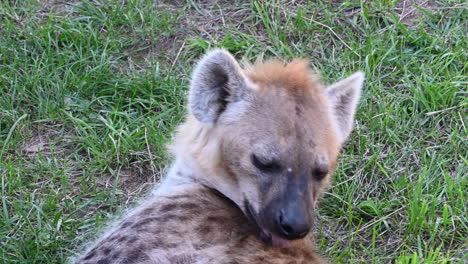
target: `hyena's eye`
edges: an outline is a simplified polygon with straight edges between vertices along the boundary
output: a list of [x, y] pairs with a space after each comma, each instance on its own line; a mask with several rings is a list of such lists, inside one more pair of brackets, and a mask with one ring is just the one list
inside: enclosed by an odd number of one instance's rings
[[266, 161], [262, 159], [261, 159], [254, 154], [251, 155], [252, 162], [255, 167], [261, 171], [266, 172], [276, 172], [280, 170], [282, 168], [281, 167], [278, 161], [274, 160]]
[[319, 167], [312, 169], [312, 174], [313, 178], [319, 181], [323, 179], [328, 173], [328, 168], [324, 167], [321, 168]]

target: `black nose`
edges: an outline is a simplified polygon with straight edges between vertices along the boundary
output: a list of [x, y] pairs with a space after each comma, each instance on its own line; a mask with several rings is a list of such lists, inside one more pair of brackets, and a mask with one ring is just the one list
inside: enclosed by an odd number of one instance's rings
[[287, 210], [285, 211], [281, 210], [277, 218], [277, 225], [279, 234], [289, 239], [297, 239], [305, 237], [309, 232], [311, 228], [311, 223], [310, 217], [305, 216], [292, 210]]

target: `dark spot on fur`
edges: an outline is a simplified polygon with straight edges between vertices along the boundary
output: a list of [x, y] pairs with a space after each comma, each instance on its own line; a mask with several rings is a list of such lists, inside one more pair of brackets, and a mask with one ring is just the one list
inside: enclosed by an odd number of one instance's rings
[[295, 109], [296, 115], [301, 115], [302, 111], [300, 107], [297, 105], [296, 104]]
[[171, 230], [171, 232], [170, 232], [172, 236], [181, 237], [185, 236], [184, 235], [182, 232], [175, 230]]
[[94, 257], [96, 253], [96, 248], [95, 248], [91, 250], [84, 259], [84, 260], [88, 260]]
[[156, 221], [158, 221], [162, 219], [159, 217], [148, 217], [134, 224], [131, 228], [134, 229], [139, 229], [146, 225]]
[[177, 205], [175, 204], [167, 204], [163, 206], [162, 206], [159, 211], [162, 213], [166, 213], [171, 211], [175, 209], [176, 209]]
[[156, 208], [150, 208], [152, 207], [144, 209], [141, 213], [143, 215], [149, 215], [153, 213], [155, 209]]
[[156, 239], [151, 242], [152, 246], [152, 248], [156, 248], [167, 249], [179, 247], [177, 243], [168, 242], [162, 239]]
[[284, 255], [293, 256], [295, 255], [293, 251], [291, 249], [287, 248], [281, 248], [279, 249], [282, 254]]
[[255, 263], [267, 263], [266, 261], [268, 260], [263, 256], [257, 256], [256, 258], [255, 256], [255, 261], [259, 261], [257, 262]]
[[118, 258], [120, 254], [120, 252], [116, 252], [109, 258], [112, 260], [114, 260]]
[[197, 227], [195, 231], [201, 235], [207, 234], [211, 232], [211, 227], [207, 225], [204, 225]]
[[175, 215], [173, 214], [166, 214], [166, 215], [159, 217], [159, 221], [163, 222], [163, 223], [170, 220], [171, 219], [175, 217]]
[[122, 236], [118, 238], [117, 242], [121, 243], [125, 241], [125, 239], [126, 241], [128, 237], [124, 236]]
[[179, 204], [178, 207], [184, 210], [189, 210], [196, 209], [200, 208], [198, 207], [200, 206], [194, 203], [182, 203], [184, 204]]
[[173, 195], [171, 196], [166, 196], [166, 198], [169, 198], [173, 200], [176, 199], [190, 198], [190, 196], [188, 195]]
[[123, 258], [121, 263], [126, 264], [132, 264], [145, 261], [149, 259], [148, 255], [144, 253], [139, 249], [136, 249], [131, 251]]
[[151, 233], [154, 235], [159, 235], [164, 232], [164, 229], [158, 226], [158, 227], [151, 230]]
[[315, 142], [313, 140], [309, 140], [308, 143], [310, 148], [315, 148], [316, 146]]
[[233, 227], [227, 222], [225, 218], [219, 217], [210, 220], [212, 221], [216, 219], [215, 221], [220, 221], [220, 219], [224, 219], [224, 222], [219, 222], [215, 223], [206, 221], [201, 225], [195, 228], [194, 232], [195, 231], [201, 243], [207, 243], [211, 245], [227, 243], [231, 236], [233, 231], [236, 231], [230, 228]]
[[194, 245], [194, 247], [196, 250], [200, 250], [210, 247], [211, 245], [210, 243], [206, 243], [200, 242], [202, 243], [198, 243]]
[[128, 221], [129, 222], [125, 222], [120, 226], [123, 228], [125, 228], [133, 224], [132, 222]]
[[131, 244], [130, 245], [136, 242], [137, 240], [138, 242], [138, 238], [136, 237], [132, 238], [127, 242], [127, 244]]
[[163, 244], [161, 240], [157, 239], [151, 242], [153, 248], [160, 248], [162, 244]]
[[110, 264], [110, 263], [109, 259], [105, 258], [104, 259], [100, 259], [96, 264]]
[[208, 216], [206, 219], [207, 222], [211, 222], [219, 224], [225, 223], [229, 221], [229, 220], [223, 217], [217, 216]]
[[106, 247], [105, 246], [102, 250], [103, 253], [105, 253], [103, 254], [107, 256], [107, 254], [108, 256], [111, 251], [111, 249]]
[[135, 248], [137, 248], [141, 251], [144, 252], [142, 251], [146, 251], [146, 249], [150, 246], [146, 243], [144, 244], [142, 243], [138, 244]]
[[[168, 229], [163, 229], [157, 225], [153, 225], [153, 226], [138, 228], [137, 231], [140, 232], [150, 233], [151, 235], [156, 236], [161, 235], [164, 231]], [[171, 231], [171, 235], [173, 234]]]
[[113, 236], [109, 238], [109, 242], [113, 242], [118, 239], [118, 236]]
[[180, 255], [172, 257], [169, 259], [169, 263], [178, 264], [190, 264], [195, 263], [195, 260], [193, 256], [189, 255]]
[[173, 248], [177, 248], [178, 246], [178, 244], [176, 243], [168, 243], [167, 242], [166, 247], [170, 249]]
[[190, 217], [185, 215], [182, 215], [175, 217], [177, 220], [182, 221], [186, 221], [190, 219]]

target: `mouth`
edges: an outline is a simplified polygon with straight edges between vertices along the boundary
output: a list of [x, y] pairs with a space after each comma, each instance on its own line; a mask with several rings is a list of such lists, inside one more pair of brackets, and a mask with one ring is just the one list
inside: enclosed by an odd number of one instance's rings
[[276, 247], [286, 248], [291, 247], [292, 243], [292, 241], [280, 237], [270, 232], [263, 230], [260, 232], [260, 236], [263, 241], [269, 245]]
[[265, 243], [274, 247], [279, 247], [286, 248], [291, 247], [292, 243], [292, 241], [281, 237], [273, 233], [268, 231], [261, 227], [254, 216], [253, 210], [250, 204], [247, 200], [244, 200], [244, 206], [246, 211], [245, 213], [250, 222], [254, 224], [259, 233], [260, 237], [264, 243]]

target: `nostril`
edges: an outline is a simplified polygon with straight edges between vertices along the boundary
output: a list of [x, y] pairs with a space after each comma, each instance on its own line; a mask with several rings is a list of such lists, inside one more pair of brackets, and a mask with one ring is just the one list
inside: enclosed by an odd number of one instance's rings
[[280, 214], [279, 219], [279, 223], [282, 230], [285, 236], [286, 235], [290, 235], [294, 233], [294, 229], [291, 226], [284, 222], [284, 220], [282, 214]]
[[305, 237], [308, 233], [310, 229], [310, 226], [306, 220], [306, 219], [295, 217], [289, 217], [282, 212], [279, 213], [277, 220], [277, 226], [279, 234], [284, 236], [289, 239], [296, 239]]

